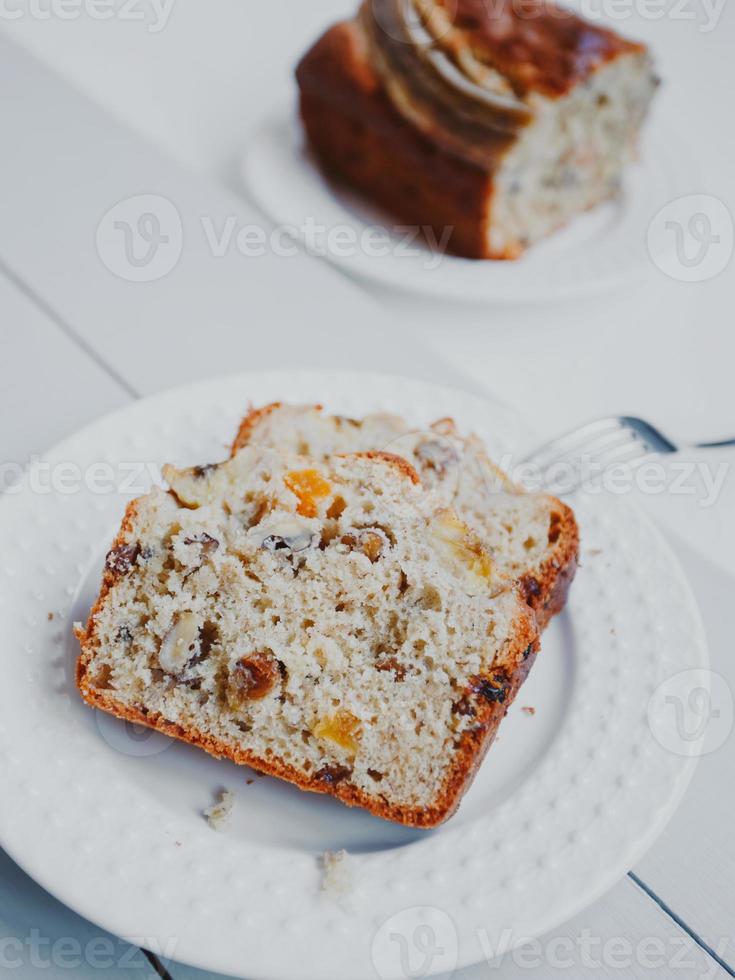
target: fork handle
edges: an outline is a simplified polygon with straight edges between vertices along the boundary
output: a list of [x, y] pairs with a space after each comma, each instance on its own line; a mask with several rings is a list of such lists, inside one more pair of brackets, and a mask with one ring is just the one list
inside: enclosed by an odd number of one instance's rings
[[695, 448], [720, 448], [724, 447], [735, 446], [735, 439], [728, 439], [726, 440], [695, 444]]

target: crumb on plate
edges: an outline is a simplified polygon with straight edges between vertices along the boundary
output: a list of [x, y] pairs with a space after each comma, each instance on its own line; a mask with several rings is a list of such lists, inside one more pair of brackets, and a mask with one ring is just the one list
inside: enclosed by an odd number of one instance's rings
[[216, 830], [221, 829], [229, 820], [231, 816], [235, 801], [235, 794], [229, 790], [224, 790], [219, 793], [217, 801], [208, 808], [203, 813], [211, 827]]
[[352, 882], [352, 862], [350, 856], [346, 850], [342, 849], [336, 852], [325, 851], [321, 859], [322, 873], [321, 890], [333, 896], [341, 896], [346, 894], [351, 890]]

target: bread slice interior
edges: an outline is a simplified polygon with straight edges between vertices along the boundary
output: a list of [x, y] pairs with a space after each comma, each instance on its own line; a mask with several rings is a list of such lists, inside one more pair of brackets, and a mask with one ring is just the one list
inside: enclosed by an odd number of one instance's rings
[[534, 658], [537, 640], [535, 617], [511, 581], [499, 571], [475, 534], [440, 499], [423, 489], [414, 470], [400, 457], [369, 453], [317, 460], [251, 445], [225, 463], [186, 470], [165, 469], [170, 491], [158, 488], [131, 504], [107, 560], [101, 594], [82, 630], [78, 685], [86, 701], [121, 717], [150, 725], [205, 749], [412, 826], [433, 826], [453, 812]]
[[542, 628], [563, 608], [577, 565], [579, 533], [572, 509], [550, 494], [525, 492], [491, 461], [483, 444], [477, 436], [461, 437], [452, 419], [441, 419], [424, 430], [416, 430], [400, 417], [383, 413], [369, 415], [359, 420], [326, 413], [319, 405], [299, 406], [277, 403], [253, 410], [243, 419], [232, 447], [233, 454], [249, 443], [306, 454], [318, 460], [332, 454], [383, 450], [402, 456], [415, 468], [436, 506], [451, 507], [478, 535], [501, 573], [518, 581]]

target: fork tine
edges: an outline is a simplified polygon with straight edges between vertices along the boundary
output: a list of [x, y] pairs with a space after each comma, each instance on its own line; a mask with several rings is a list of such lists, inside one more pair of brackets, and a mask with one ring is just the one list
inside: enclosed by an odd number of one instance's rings
[[586, 440], [571, 447], [539, 467], [542, 471], [546, 472], [556, 466], [566, 466], [572, 463], [585, 461], [594, 464], [600, 456], [622, 447], [627, 449], [632, 443], [632, 435], [623, 429], [617, 429]]
[[593, 438], [602, 434], [616, 432], [622, 430], [618, 419], [608, 418], [589, 423], [542, 446], [525, 458], [524, 462], [531, 463], [543, 468], [546, 460], [555, 461], [566, 456], [583, 446]]
[[[606, 433], [600, 437], [585, 442], [582, 447], [586, 452], [580, 453], [578, 447], [552, 460], [545, 469], [541, 470], [542, 483], [547, 487], [558, 487], [559, 492], [570, 492], [579, 487], [587, 478], [600, 479], [607, 468], [613, 465], [624, 465], [632, 467], [650, 455], [648, 448], [631, 430], [622, 427], [616, 431]], [[555, 468], [559, 469], [559, 475], [552, 474]]]
[[616, 448], [603, 453], [597, 460], [598, 463], [602, 463], [605, 468], [611, 465], [629, 465], [648, 458], [654, 454], [646, 444], [641, 440], [634, 437], [621, 444]]

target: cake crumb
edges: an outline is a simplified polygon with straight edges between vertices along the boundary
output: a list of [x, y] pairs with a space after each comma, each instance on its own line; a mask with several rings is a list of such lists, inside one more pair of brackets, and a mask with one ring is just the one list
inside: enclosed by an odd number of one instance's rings
[[49, 622], [53, 620], [54, 618], [54, 613], [52, 612], [48, 612], [47, 615], [47, 619]]
[[535, 707], [529, 706], [523, 706], [522, 711], [526, 714], [531, 716], [535, 715], [536, 711]]
[[344, 896], [350, 892], [352, 885], [352, 864], [351, 859], [347, 851], [343, 849], [336, 852], [325, 851], [321, 860], [322, 872], [321, 891], [332, 896]]
[[246, 781], [246, 785], [251, 785], [256, 781], [253, 779], [247, 779]]
[[235, 794], [229, 790], [224, 790], [219, 793], [217, 801], [203, 812], [209, 824], [213, 829], [218, 830], [228, 823], [231, 816], [235, 801]]

